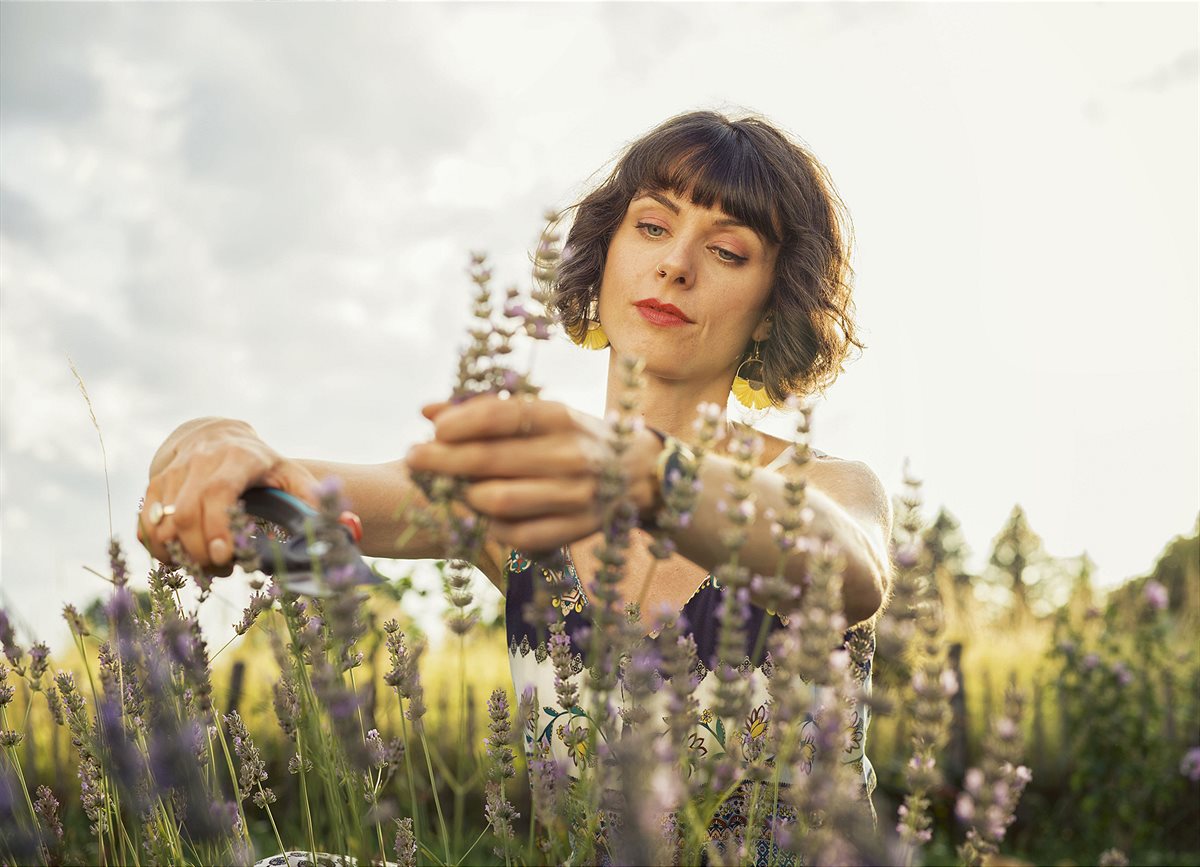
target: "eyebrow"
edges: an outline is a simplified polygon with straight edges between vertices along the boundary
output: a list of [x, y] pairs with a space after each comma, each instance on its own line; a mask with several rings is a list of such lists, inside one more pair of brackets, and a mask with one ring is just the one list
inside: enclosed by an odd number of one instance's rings
[[[682, 211], [678, 203], [663, 193], [658, 191], [646, 191], [636, 198], [651, 198], [670, 210], [672, 213], [677, 215]], [[743, 222], [727, 216], [715, 220], [715, 225], [723, 227], [737, 227], [746, 228], [754, 231], [752, 227]]]

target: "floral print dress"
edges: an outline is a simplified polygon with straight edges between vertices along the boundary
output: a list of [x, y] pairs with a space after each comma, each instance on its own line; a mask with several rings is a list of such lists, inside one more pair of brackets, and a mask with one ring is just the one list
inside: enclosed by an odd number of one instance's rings
[[[548, 644], [549, 634], [543, 617], [539, 626], [526, 618], [535, 612], [535, 596], [543, 599], [549, 585], [553, 614], [565, 622], [565, 635], [570, 639], [573, 675], [583, 691], [586, 638], [591, 626], [588, 597], [567, 549], [563, 548], [558, 569], [535, 561], [518, 551], [511, 551], [506, 564], [506, 624], [510, 666], [516, 695], [520, 697], [532, 687], [536, 696], [537, 720], [526, 730], [525, 745], [530, 757], [543, 748], [572, 771], [588, 760], [586, 742], [572, 749], [564, 742], [564, 727], [579, 723], [571, 708], [556, 708], [555, 674]], [[693, 691], [700, 707], [700, 719], [687, 744], [694, 762], [721, 754], [728, 734], [711, 710], [715, 703], [717, 650], [724, 591], [710, 574], [681, 609], [683, 634], [691, 636], [697, 648], [699, 682]], [[770, 704], [767, 686], [772, 666], [763, 652], [753, 652], [765, 620], [768, 633], [785, 626], [785, 619], [752, 604], [744, 626], [748, 644], [739, 669], [749, 680], [752, 708], [739, 735], [750, 741], [761, 739], [770, 723]], [[870, 798], [875, 786], [875, 773], [865, 753], [868, 713], [862, 706], [853, 714], [847, 755], [842, 759], [862, 775], [861, 795], [873, 816]], [[746, 825], [746, 789], [732, 795], [714, 819], [708, 834], [719, 845], [741, 835]], [[875, 640], [873, 631], [863, 624], [846, 631], [846, 646], [859, 649], [850, 655], [857, 679], [869, 689]], [[806, 751], [809, 756], [806, 770], [811, 770], [814, 739], [803, 734], [800, 746], [801, 768]], [[756, 854], [763, 863], [779, 857], [766, 849]], [[664, 715], [650, 706], [650, 719], [662, 720]], [[782, 783], [791, 782], [788, 773], [783, 774]], [[657, 636], [649, 635], [644, 640], [653, 643]], [[619, 683], [617, 696], [624, 696]]]

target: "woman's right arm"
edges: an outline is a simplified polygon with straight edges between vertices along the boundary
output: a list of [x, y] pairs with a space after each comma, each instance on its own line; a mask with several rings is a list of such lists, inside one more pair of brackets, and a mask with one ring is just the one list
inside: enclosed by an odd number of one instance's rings
[[[229, 571], [232, 557], [232, 543], [227, 512], [246, 488], [261, 485], [280, 488], [315, 506], [315, 488], [320, 480], [335, 476], [340, 480], [342, 495], [364, 524], [360, 548], [366, 555], [410, 559], [444, 557], [446, 536], [436, 527], [414, 525], [413, 514], [430, 506], [421, 491], [412, 483], [404, 460], [368, 465], [285, 458], [266, 444], [248, 423], [231, 419], [201, 418], [184, 423], [169, 436], [152, 459], [144, 509], [139, 517], [138, 538], [157, 559], [168, 562], [167, 541], [177, 539], [190, 559], [216, 573]], [[152, 527], [147, 519], [152, 504], [174, 505], [174, 512]], [[485, 556], [479, 566], [495, 583], [499, 578], [493, 556]]]

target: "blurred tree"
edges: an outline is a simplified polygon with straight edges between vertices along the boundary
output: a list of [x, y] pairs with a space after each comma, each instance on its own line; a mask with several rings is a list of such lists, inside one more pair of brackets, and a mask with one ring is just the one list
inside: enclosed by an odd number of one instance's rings
[[1082, 621], [1087, 612], [1095, 607], [1096, 599], [1091, 576], [1095, 573], [1096, 564], [1085, 551], [1077, 558], [1078, 564], [1078, 570], [1072, 583], [1070, 595], [1066, 604], [1067, 613], [1072, 623], [1078, 623]]
[[1062, 565], [1045, 551], [1041, 537], [1032, 530], [1021, 506], [1017, 504], [1013, 508], [1007, 523], [993, 541], [993, 548], [983, 576], [985, 583], [999, 591], [997, 602], [1006, 609], [1011, 623], [1016, 623], [1030, 616], [1045, 617], [1066, 600], [1069, 578]]
[[947, 635], [959, 639], [972, 628], [974, 610], [972, 592], [973, 577], [965, 569], [965, 562], [969, 554], [960, 523], [954, 515], [943, 507], [939, 511], [932, 525], [923, 532], [923, 539], [930, 558], [930, 567], [935, 583], [935, 589], [942, 601], [947, 614]]

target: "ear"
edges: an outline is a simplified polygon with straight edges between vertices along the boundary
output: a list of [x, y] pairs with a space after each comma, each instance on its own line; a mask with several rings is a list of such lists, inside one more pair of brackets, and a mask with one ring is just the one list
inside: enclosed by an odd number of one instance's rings
[[753, 332], [751, 336], [753, 340], [760, 342], [767, 340], [771, 333], [774, 315], [772, 311], [769, 310], [764, 312]]

